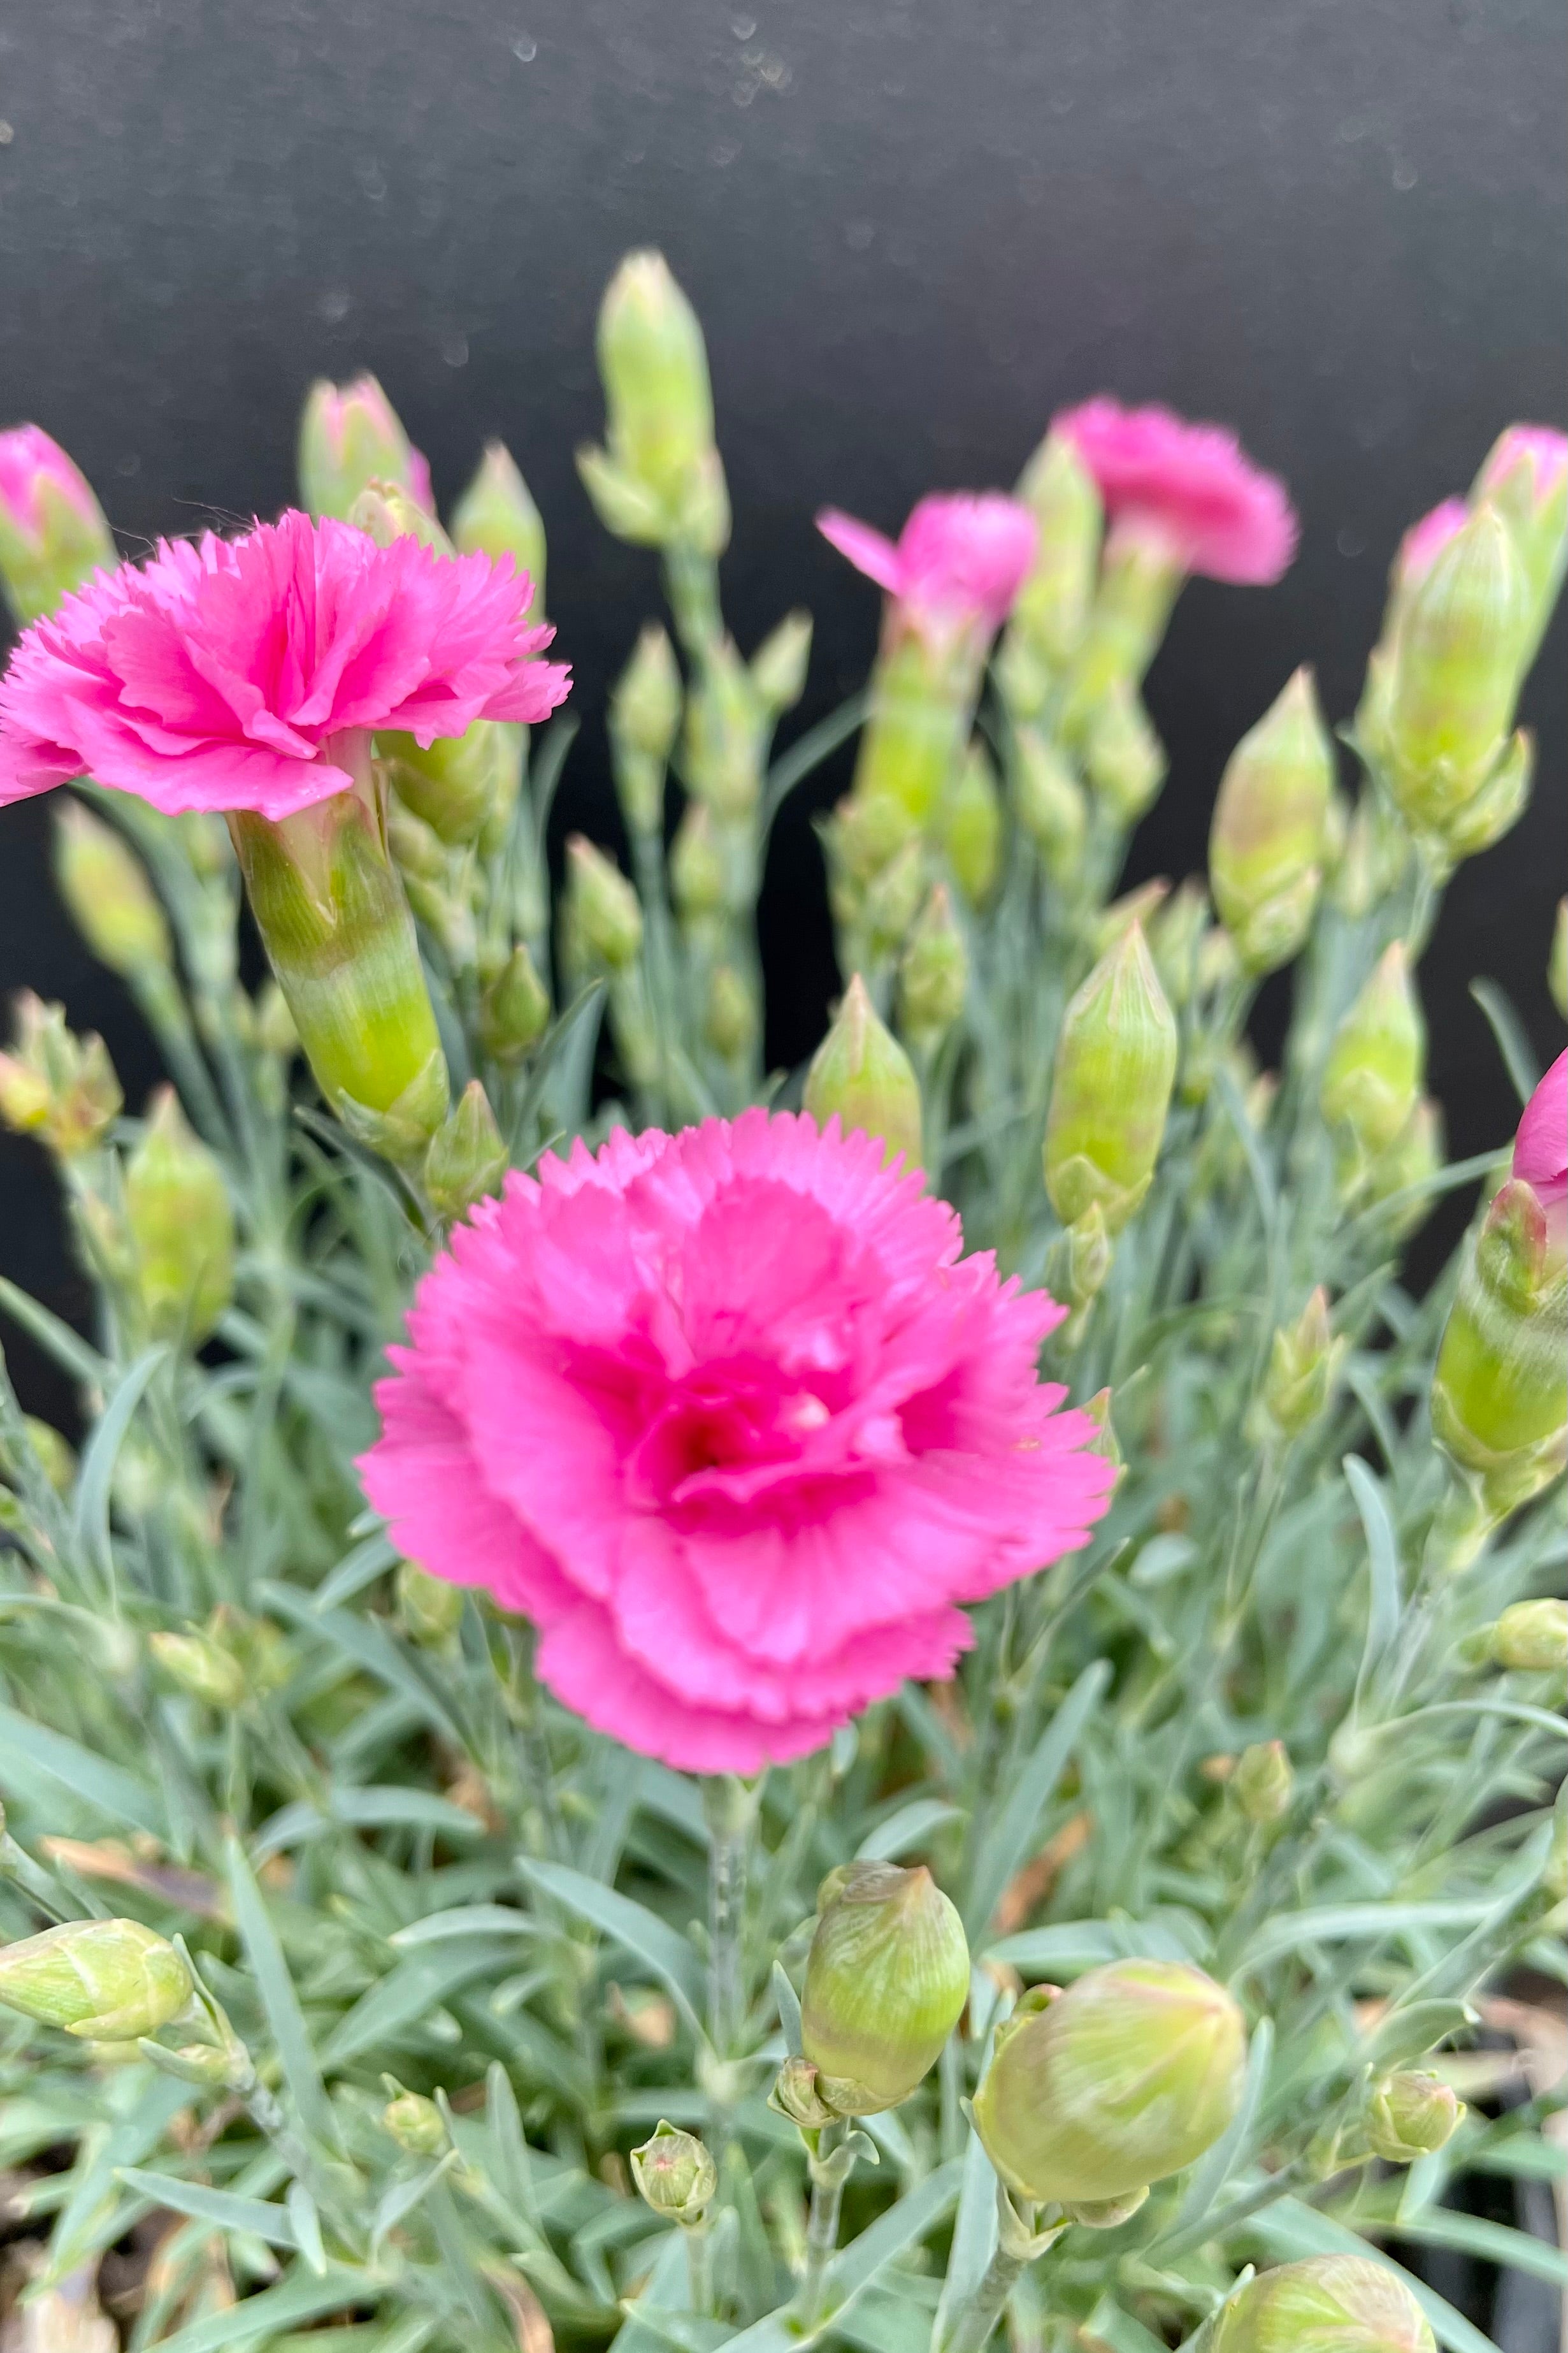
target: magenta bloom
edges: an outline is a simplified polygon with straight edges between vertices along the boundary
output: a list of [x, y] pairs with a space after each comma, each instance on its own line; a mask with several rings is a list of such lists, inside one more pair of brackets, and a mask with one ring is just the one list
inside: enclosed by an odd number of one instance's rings
[[1528, 1183], [1548, 1212], [1562, 1211], [1568, 1199], [1568, 1054], [1565, 1050], [1548, 1070], [1532, 1094], [1518, 1128], [1511, 1166], [1511, 1176]]
[[1033, 563], [1037, 533], [1036, 520], [1024, 505], [997, 492], [981, 495], [930, 494], [911, 511], [896, 544], [868, 525], [835, 509], [819, 512], [816, 525], [832, 545], [918, 620], [938, 628], [983, 627], [988, 637], [994, 634], [1009, 613]]
[[1461, 530], [1468, 519], [1470, 510], [1465, 499], [1455, 495], [1442, 501], [1405, 533], [1394, 567], [1395, 580], [1402, 588], [1414, 587], [1430, 570], [1442, 548]]
[[353, 775], [333, 762], [332, 739], [353, 731], [405, 730], [422, 744], [461, 733], [479, 717], [535, 723], [565, 699], [569, 670], [534, 659], [554, 632], [525, 623], [531, 590], [528, 577], [482, 554], [449, 558], [404, 537], [384, 549], [348, 525], [292, 512], [235, 540], [163, 543], [147, 564], [99, 575], [23, 634], [0, 688], [0, 805], [88, 773], [167, 812], [250, 810], [278, 820], [352, 786]]
[[51, 486], [91, 530], [102, 529], [98, 502], [84, 477], [65, 451], [37, 425], [25, 424], [0, 433], [0, 508], [18, 535], [37, 547], [42, 544], [47, 521], [38, 493], [45, 482]]
[[655, 1130], [542, 1162], [538, 1181], [514, 1172], [500, 1200], [483, 1203], [420, 1285], [395, 1375], [377, 1388], [384, 1434], [361, 1462], [366, 1492], [406, 1555], [453, 1583], [479, 1585], [539, 1626], [538, 1672], [564, 1704], [632, 1747], [690, 1770], [748, 1772], [816, 1749], [853, 1714], [911, 1677], [945, 1677], [972, 1635], [961, 1608], [1081, 1545], [1108, 1501], [1111, 1466], [1086, 1449], [1094, 1425], [1036, 1377], [1037, 1347], [1065, 1311], [1000, 1279], [989, 1254], [962, 1259], [958, 1217], [908, 1176], [882, 1169], [879, 1142], [756, 1110], [668, 1136]]
[[1111, 522], [1157, 533], [1183, 570], [1234, 584], [1268, 585], [1279, 580], [1292, 561], [1298, 537], [1297, 519], [1283, 482], [1253, 464], [1232, 430], [1216, 425], [1191, 423], [1159, 405], [1129, 410], [1106, 395], [1057, 415], [1051, 428], [1069, 439], [1097, 484]]

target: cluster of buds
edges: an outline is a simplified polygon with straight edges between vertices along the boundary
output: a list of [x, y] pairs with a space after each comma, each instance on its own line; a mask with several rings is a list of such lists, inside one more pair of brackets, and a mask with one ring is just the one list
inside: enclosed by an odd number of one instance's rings
[[836, 1115], [846, 1133], [862, 1132], [882, 1142], [888, 1163], [901, 1155], [907, 1167], [920, 1167], [922, 1160], [921, 1087], [909, 1057], [879, 1016], [861, 976], [854, 975], [834, 1020], [810, 1064], [805, 1082], [803, 1107], [820, 1126]]
[[926, 1871], [862, 1860], [831, 1872], [820, 1888], [801, 2005], [800, 2056], [786, 2063], [775, 2087], [773, 2103], [805, 2130], [816, 2130], [837, 2119], [882, 2113], [910, 2096], [934, 2063], [968, 2001], [970, 1955], [959, 1915]]
[[34, 1134], [60, 1162], [68, 1164], [100, 1148], [121, 1108], [123, 1097], [104, 1042], [95, 1032], [79, 1039], [67, 1026], [63, 1007], [46, 1004], [32, 992], [23, 991], [16, 999], [16, 1031], [11, 1052], [0, 1052], [0, 1117], [14, 1133]]
[[1193, 1966], [1165, 1961], [1127, 1960], [1095, 1968], [1066, 1989], [1040, 1986], [1026, 1993], [997, 2033], [992, 2061], [974, 2099], [974, 2123], [994, 2167], [1013, 2193], [1036, 2204], [1058, 2203], [1077, 2221], [1102, 2224], [1125, 2219], [1156, 2181], [1193, 2163], [1226, 2129], [1239, 2103], [1246, 2050], [1242, 2015], [1229, 1993]]
[[579, 470], [602, 522], [614, 535], [637, 544], [683, 549], [709, 557], [719, 555], [729, 540], [730, 512], [725, 477], [714, 438], [714, 416], [705, 343], [696, 314], [659, 252], [645, 251], [627, 256], [610, 282], [598, 316], [597, 353], [606, 406], [606, 448], [584, 448], [576, 453]]
[[1386, 2265], [1370, 2257], [1330, 2254], [1284, 2265], [1254, 2277], [1225, 2304], [1205, 2335], [1209, 2353], [1288, 2353], [1288, 2349], [1311, 2345], [1328, 2353], [1436, 2353], [1433, 2333], [1420, 2305], [1402, 2279]]
[[1559, 1674], [1568, 1669], [1568, 1602], [1554, 1596], [1512, 1603], [1482, 1632], [1479, 1646], [1486, 1660], [1508, 1672]]

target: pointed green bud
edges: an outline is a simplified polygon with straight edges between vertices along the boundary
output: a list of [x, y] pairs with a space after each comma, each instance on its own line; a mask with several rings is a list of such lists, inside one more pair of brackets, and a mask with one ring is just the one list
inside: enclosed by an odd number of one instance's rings
[[1094, 596], [1103, 520], [1100, 491], [1071, 441], [1052, 432], [1038, 446], [1020, 477], [1016, 495], [1033, 513], [1039, 527], [1034, 563], [1015, 606], [1009, 634], [1023, 638], [1052, 670], [1069, 664], [1082, 642]]
[[1509, 1605], [1488, 1631], [1488, 1651], [1492, 1662], [1508, 1672], [1562, 1673], [1568, 1666], [1568, 1601], [1553, 1596]]
[[1529, 1183], [1510, 1177], [1499, 1190], [1463, 1262], [1457, 1292], [1443, 1335], [1430, 1400], [1434, 1434], [1458, 1466], [1473, 1476], [1494, 1521], [1526, 1500], [1561, 1470], [1568, 1440], [1568, 1269], [1551, 1235], [1547, 1214]]
[[634, 888], [609, 857], [578, 833], [566, 841], [567, 883], [563, 920], [572, 962], [621, 971], [635, 963], [642, 945], [643, 925], [641, 909]]
[[1124, 827], [1135, 823], [1153, 803], [1164, 781], [1168, 765], [1166, 755], [1134, 686], [1123, 680], [1114, 681], [1097, 706], [1089, 723], [1085, 742], [1085, 766], [1090, 787], [1114, 822]]
[[1155, 975], [1140, 924], [1134, 923], [1093, 968], [1067, 1007], [1059, 1034], [1044, 1151], [1046, 1186], [1057, 1215], [1069, 1228], [1097, 1205], [1112, 1237], [1127, 1224], [1150, 1187], [1162, 1143], [1177, 1061], [1177, 1027]]
[[[1100, 1202], [1093, 1201], [1052, 1245], [1047, 1259], [1047, 1288], [1077, 1311], [1086, 1311], [1101, 1291], [1110, 1272], [1115, 1251]], [[1061, 1339], [1068, 1345], [1075, 1345], [1085, 1325], [1081, 1312], [1064, 1327]]]
[[1304, 1433], [1326, 1411], [1349, 1341], [1331, 1335], [1326, 1290], [1321, 1285], [1313, 1290], [1297, 1323], [1276, 1330], [1262, 1391], [1264, 1407], [1277, 1430], [1289, 1440]]
[[974, 2099], [974, 2124], [994, 2166], [1010, 2189], [1037, 2202], [1120, 2199], [1188, 2165], [1222, 2136], [1239, 2105], [1247, 2040], [1241, 2012], [1226, 1990], [1189, 1964], [1129, 1959], [1091, 1970], [1065, 1991], [1036, 1988], [997, 2032], [992, 2063]]
[[184, 2011], [195, 1992], [191, 1971], [177, 1948], [135, 1920], [78, 1920], [0, 1948], [0, 2003], [32, 2020], [87, 2040], [129, 2042], [154, 2035]]
[[1136, 518], [1123, 514], [1107, 535], [1088, 634], [1071, 678], [1065, 718], [1073, 740], [1080, 740], [1101, 702], [1118, 686], [1136, 688], [1142, 680], [1163, 635], [1185, 575], [1163, 533], [1142, 527]]
[[449, 2143], [448, 2128], [438, 2106], [432, 2100], [414, 2093], [401, 2092], [383, 2109], [381, 2121], [384, 2129], [403, 2150], [411, 2155], [433, 2159], [445, 2154]]
[[5, 461], [0, 465], [0, 580], [7, 603], [19, 628], [53, 611], [66, 595], [79, 589], [97, 570], [115, 568], [120, 559], [110, 529], [89, 484], [65, 450], [37, 426], [25, 425], [7, 430], [0, 443]]
[[937, 811], [937, 829], [952, 874], [967, 903], [977, 911], [989, 899], [997, 877], [1001, 851], [1002, 809], [994, 773], [985, 748], [976, 740], [970, 746], [950, 800]]
[[180, 1340], [194, 1348], [207, 1337], [233, 1299], [235, 1240], [233, 1212], [223, 1174], [216, 1158], [187, 1125], [173, 1086], [157, 1090], [142, 1136], [124, 1169], [125, 1215], [134, 1249], [137, 1291], [149, 1329], [155, 1337]]
[[[1423, 1095], [1394, 1144], [1377, 1156], [1366, 1169], [1364, 1187], [1367, 1207], [1374, 1208], [1436, 1175], [1445, 1163], [1442, 1114], [1438, 1104]], [[1433, 1205], [1433, 1196], [1405, 1200], [1388, 1213], [1388, 1229], [1394, 1240], [1403, 1239], [1424, 1222]]]
[[363, 531], [384, 549], [403, 537], [413, 538], [421, 545], [448, 556], [455, 553], [452, 542], [433, 512], [395, 481], [379, 477], [368, 482], [353, 501], [348, 519], [353, 527]]
[[658, 624], [644, 627], [631, 658], [611, 693], [608, 725], [616, 789], [624, 817], [633, 834], [662, 836], [666, 770], [679, 723], [683, 693], [681, 677], [668, 637]]
[[856, 792], [843, 798], [836, 807], [828, 831], [829, 846], [836, 859], [856, 881], [868, 885], [889, 866], [907, 844], [921, 838], [919, 825], [903, 802], [888, 794]]
[[687, 702], [683, 775], [689, 790], [710, 806], [718, 818], [731, 820], [750, 818], [761, 797], [764, 713], [750, 675], [731, 638], [725, 637], [714, 647]]
[[812, 616], [803, 610], [795, 610], [784, 616], [756, 649], [748, 663], [752, 684], [762, 707], [774, 719], [791, 709], [800, 701], [806, 681], [813, 634]]
[[1092, 933], [1093, 949], [1097, 959], [1105, 955], [1136, 923], [1143, 927], [1147, 941], [1152, 922], [1170, 894], [1171, 886], [1167, 877], [1155, 877], [1103, 908], [1094, 923]]
[[1319, 1095], [1324, 1118], [1360, 1161], [1371, 1160], [1393, 1145], [1412, 1114], [1419, 1096], [1425, 1060], [1425, 1026], [1402, 942], [1391, 944], [1343, 1018], [1331, 1041]]
[[117, 831], [69, 797], [58, 805], [55, 846], [55, 875], [71, 918], [94, 955], [113, 972], [129, 978], [153, 970], [167, 973], [173, 963], [168, 924], [142, 866]]
[[175, 1686], [205, 1704], [227, 1714], [240, 1707], [247, 1696], [247, 1680], [239, 1662], [226, 1649], [210, 1640], [205, 1632], [194, 1630], [184, 1634], [172, 1631], [153, 1633], [148, 1639], [148, 1649], [160, 1669]]
[[934, 885], [907, 940], [900, 972], [899, 1012], [900, 1028], [911, 1043], [925, 1049], [935, 1045], [952, 1028], [963, 1010], [968, 981], [968, 958], [962, 930], [957, 922], [945, 884]]
[[872, 955], [878, 960], [900, 949], [913, 924], [926, 888], [926, 858], [920, 839], [910, 839], [867, 886], [859, 918]]
[[400, 1622], [411, 1640], [422, 1647], [441, 1651], [449, 1645], [461, 1621], [465, 1602], [464, 1588], [445, 1579], [435, 1577], [413, 1561], [400, 1562], [395, 1582], [397, 1611]]
[[923, 1866], [907, 1870], [883, 1862], [855, 1862], [830, 1873], [818, 1894], [818, 1920], [808, 1954], [802, 2003], [802, 2055], [816, 2070], [816, 2091], [826, 2105], [839, 2116], [875, 2114], [896, 2105], [914, 2090], [934, 2064], [968, 1998], [971, 1962], [960, 1916]]
[[1190, 876], [1152, 913], [1147, 925], [1148, 943], [1158, 978], [1170, 1004], [1178, 1010], [1184, 1008], [1199, 991], [1200, 955], [1211, 921], [1207, 892], [1197, 879]]
[[1047, 876], [1060, 887], [1071, 882], [1081, 864], [1088, 823], [1088, 807], [1082, 786], [1055, 746], [1031, 726], [1019, 729], [1016, 740], [1017, 757], [1014, 784], [1016, 821], [1036, 846]]
[[424, 1187], [433, 1207], [445, 1218], [459, 1218], [479, 1201], [500, 1192], [510, 1164], [508, 1150], [480, 1081], [469, 1081], [449, 1115], [430, 1142], [424, 1166]]
[[726, 902], [726, 872], [710, 811], [703, 802], [689, 801], [672, 844], [670, 860], [670, 886], [676, 908], [685, 923], [698, 923], [721, 913]]
[[718, 2189], [718, 2174], [713, 2158], [700, 2139], [661, 2120], [651, 2137], [629, 2155], [636, 2188], [649, 2208], [688, 2229], [700, 2223]]
[[1246, 1820], [1257, 1826], [1269, 1826], [1280, 1820], [1289, 1810], [1294, 1788], [1294, 1773], [1284, 1743], [1277, 1739], [1249, 1746], [1240, 1754], [1227, 1786]]
[[1403, 597], [1385, 723], [1388, 781], [1399, 808], [1415, 829], [1439, 834], [1457, 818], [1495, 768], [1510, 730], [1531, 621], [1528, 585], [1510, 530], [1493, 507], [1483, 504], [1440, 550], [1428, 570]]
[[95, 1032], [79, 1038], [67, 1027], [63, 1007], [46, 1004], [31, 991], [21, 991], [16, 1000], [16, 1024], [13, 1053], [0, 1053], [0, 1119], [16, 1133], [35, 1133], [55, 1156], [68, 1161], [98, 1147], [121, 1109], [123, 1098], [106, 1048]]
[[755, 1044], [759, 1031], [759, 1015], [753, 989], [735, 965], [722, 962], [714, 965], [710, 975], [703, 1019], [704, 1039], [724, 1061], [736, 1065], [744, 1060]]
[[1289, 961], [1305, 941], [1315, 908], [1326, 858], [1328, 817], [1334, 784], [1333, 749], [1320, 710], [1311, 671], [1304, 667], [1297, 671], [1270, 709], [1236, 747], [1222, 777], [1210, 835], [1209, 871], [1215, 906], [1234, 940], [1244, 969], [1254, 975], [1271, 971]]
[[1531, 616], [1522, 668], [1532, 660], [1555, 605], [1568, 562], [1568, 440], [1552, 429], [1514, 425], [1506, 429], [1483, 462], [1471, 498], [1494, 506], [1509, 528], [1526, 578]]
[[1535, 753], [1533, 733], [1521, 728], [1510, 737], [1495, 766], [1461, 807], [1434, 827], [1434, 837], [1446, 858], [1452, 863], [1480, 854], [1501, 839], [1513, 827], [1528, 805], [1533, 779]]
[[574, 461], [600, 523], [612, 535], [631, 544], [651, 546], [659, 544], [667, 531], [666, 511], [658, 496], [613, 463], [602, 449], [587, 445], [577, 448]]
[[803, 1107], [820, 1127], [837, 1115], [845, 1134], [862, 1132], [884, 1143], [884, 1164], [902, 1155], [906, 1168], [919, 1168], [922, 1160], [921, 1097], [918, 1082], [909, 1059], [879, 1017], [859, 974], [854, 975], [836, 1017], [810, 1065], [805, 1083]]
[[532, 592], [525, 618], [534, 626], [543, 621], [547, 553], [544, 524], [528, 486], [506, 446], [498, 439], [487, 442], [479, 469], [458, 500], [451, 519], [451, 542], [460, 554], [482, 553], [495, 562], [510, 556], [516, 573], [528, 575]]
[[1281, 2266], [1255, 2277], [1220, 2309], [1212, 2340], [1213, 2353], [1436, 2353], [1432, 2330], [1412, 2292], [1387, 2265], [1369, 2256], [1327, 2255]]
[[551, 999], [525, 944], [517, 945], [485, 988], [479, 1007], [479, 1033], [486, 1049], [498, 1061], [509, 1065], [521, 1060], [542, 1035], [550, 1018]]
[[366, 374], [342, 387], [320, 379], [311, 385], [301, 417], [297, 456], [301, 500], [312, 515], [349, 520], [359, 495], [374, 480], [412, 493], [425, 511], [430, 510], [427, 471], [376, 378]]
[[428, 747], [420, 746], [410, 733], [394, 731], [376, 736], [377, 756], [386, 778], [400, 802], [447, 844], [460, 847], [477, 839], [495, 810], [510, 808], [521, 777], [520, 732], [506, 723], [480, 719], [457, 737], [437, 737]]
[[1373, 2091], [1366, 2121], [1367, 2138], [1375, 2153], [1392, 2164], [1407, 2164], [1440, 2149], [1453, 2135], [1466, 2111], [1450, 2086], [1430, 2072], [1398, 2072], [1384, 2079]]
[[704, 341], [696, 315], [659, 253], [647, 251], [627, 255], [609, 284], [598, 317], [597, 353], [606, 406], [607, 453], [580, 452], [579, 464], [607, 528], [641, 543], [685, 543], [709, 554], [720, 553], [728, 537], [728, 509], [714, 438], [713, 409]]
[[1558, 901], [1547, 971], [1548, 987], [1553, 1002], [1563, 1019], [1568, 1021], [1568, 895]]

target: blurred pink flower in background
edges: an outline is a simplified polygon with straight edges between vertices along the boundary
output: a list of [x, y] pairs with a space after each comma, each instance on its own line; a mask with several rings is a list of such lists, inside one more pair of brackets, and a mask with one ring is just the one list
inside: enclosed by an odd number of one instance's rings
[[47, 522], [38, 494], [46, 483], [54, 489], [90, 528], [100, 522], [97, 499], [76, 464], [51, 437], [37, 425], [26, 424], [0, 432], [0, 510], [23, 539], [40, 545]]
[[1240, 585], [1269, 585], [1281, 577], [1294, 556], [1298, 522], [1283, 482], [1255, 466], [1229, 428], [1187, 421], [1162, 406], [1127, 409], [1107, 395], [1056, 415], [1051, 428], [1071, 441], [1100, 490], [1111, 525], [1157, 533], [1183, 570]]
[[1521, 466], [1530, 468], [1532, 503], [1540, 507], [1555, 494], [1568, 470], [1568, 436], [1552, 427], [1517, 424], [1507, 428], [1491, 449], [1477, 480], [1476, 494], [1483, 497], [1495, 491]]
[[277, 820], [350, 786], [353, 770], [333, 761], [333, 739], [352, 732], [397, 728], [424, 744], [461, 733], [479, 716], [532, 723], [545, 717], [568, 693], [569, 670], [534, 659], [554, 631], [525, 623], [531, 585], [505, 560], [447, 556], [403, 537], [384, 549], [349, 525], [292, 512], [235, 540], [163, 543], [147, 564], [100, 575], [23, 634], [0, 686], [0, 805], [88, 773], [165, 811], [248, 809]]
[[1394, 576], [1401, 587], [1413, 587], [1427, 574], [1444, 546], [1461, 530], [1470, 515], [1466, 499], [1451, 495], [1408, 528], [1401, 541], [1394, 569]]
[[980, 627], [993, 636], [1009, 613], [1033, 562], [1037, 533], [1036, 519], [1022, 504], [999, 493], [928, 495], [912, 509], [896, 544], [868, 524], [837, 510], [825, 510], [816, 516], [818, 528], [835, 548], [916, 618], [937, 628]]
[[1568, 1054], [1565, 1050], [1548, 1070], [1532, 1093], [1517, 1131], [1510, 1174], [1531, 1186], [1560, 1235], [1568, 1217]]
[[962, 1259], [959, 1219], [909, 1176], [883, 1169], [879, 1142], [756, 1110], [669, 1136], [654, 1130], [541, 1162], [538, 1180], [514, 1172], [500, 1200], [481, 1205], [419, 1287], [396, 1373], [377, 1389], [384, 1435], [361, 1462], [367, 1493], [406, 1555], [453, 1583], [479, 1585], [540, 1627], [539, 1674], [565, 1704], [630, 1746], [690, 1770], [746, 1772], [819, 1748], [851, 1715], [911, 1677], [945, 1677], [973, 1636], [961, 1609], [1081, 1545], [1108, 1502], [1112, 1467], [1087, 1448], [1096, 1426], [1036, 1375], [1039, 1342], [1065, 1313], [1046, 1295], [1000, 1282], [989, 1253]]

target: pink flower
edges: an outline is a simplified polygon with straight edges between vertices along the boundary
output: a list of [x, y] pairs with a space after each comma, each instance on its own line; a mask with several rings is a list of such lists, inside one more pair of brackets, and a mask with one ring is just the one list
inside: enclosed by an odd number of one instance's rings
[[89, 484], [69, 457], [46, 432], [35, 425], [25, 424], [0, 433], [0, 510], [18, 535], [37, 548], [42, 545], [47, 521], [38, 497], [41, 487], [47, 482], [91, 530], [102, 529], [99, 504]]
[[348, 525], [292, 512], [235, 540], [163, 543], [147, 564], [100, 575], [24, 633], [0, 686], [0, 805], [88, 773], [167, 812], [249, 810], [277, 820], [351, 786], [353, 773], [333, 762], [332, 738], [352, 731], [401, 729], [426, 746], [437, 737], [459, 735], [479, 716], [528, 723], [542, 719], [568, 692], [568, 668], [532, 659], [554, 633], [524, 622], [531, 592], [528, 576], [480, 554], [449, 558], [404, 537], [384, 549]]
[[1254, 466], [1229, 428], [1189, 422], [1160, 406], [1129, 409], [1105, 395], [1056, 416], [1051, 428], [1069, 439], [1098, 485], [1111, 522], [1157, 533], [1184, 570], [1235, 584], [1268, 585], [1279, 579], [1292, 560], [1298, 537], [1297, 519], [1283, 482]]
[[1444, 501], [1409, 528], [1402, 539], [1394, 568], [1394, 578], [1401, 588], [1412, 588], [1429, 572], [1442, 548], [1463, 528], [1470, 512], [1465, 499], [1454, 496]]
[[1549, 1069], [1531, 1095], [1518, 1129], [1511, 1166], [1511, 1176], [1527, 1182], [1548, 1212], [1562, 1211], [1568, 1199], [1568, 1054], [1565, 1050]]
[[1555, 495], [1568, 469], [1568, 436], [1547, 427], [1517, 425], [1507, 427], [1490, 451], [1475, 485], [1479, 498], [1494, 491], [1521, 465], [1529, 468], [1531, 480], [1531, 504], [1539, 509]]
[[513, 1172], [500, 1200], [482, 1203], [420, 1286], [395, 1374], [377, 1388], [384, 1434], [361, 1463], [367, 1493], [406, 1555], [451, 1582], [479, 1585], [539, 1626], [538, 1672], [563, 1704], [630, 1746], [690, 1770], [748, 1772], [819, 1748], [849, 1716], [910, 1677], [944, 1677], [973, 1637], [961, 1608], [1078, 1547], [1105, 1507], [1112, 1471], [1086, 1447], [1094, 1426], [1035, 1376], [1038, 1345], [1065, 1311], [998, 1278], [989, 1254], [962, 1259], [959, 1219], [910, 1176], [882, 1169], [880, 1143], [798, 1116], [754, 1111], [669, 1135], [652, 1131], [542, 1162], [538, 1181]]
[[978, 495], [931, 494], [916, 503], [896, 544], [870, 526], [837, 510], [824, 510], [817, 517], [818, 529], [840, 553], [915, 617], [939, 628], [983, 626], [988, 637], [994, 634], [1009, 613], [1033, 562], [1038, 529], [1028, 509], [999, 493]]

